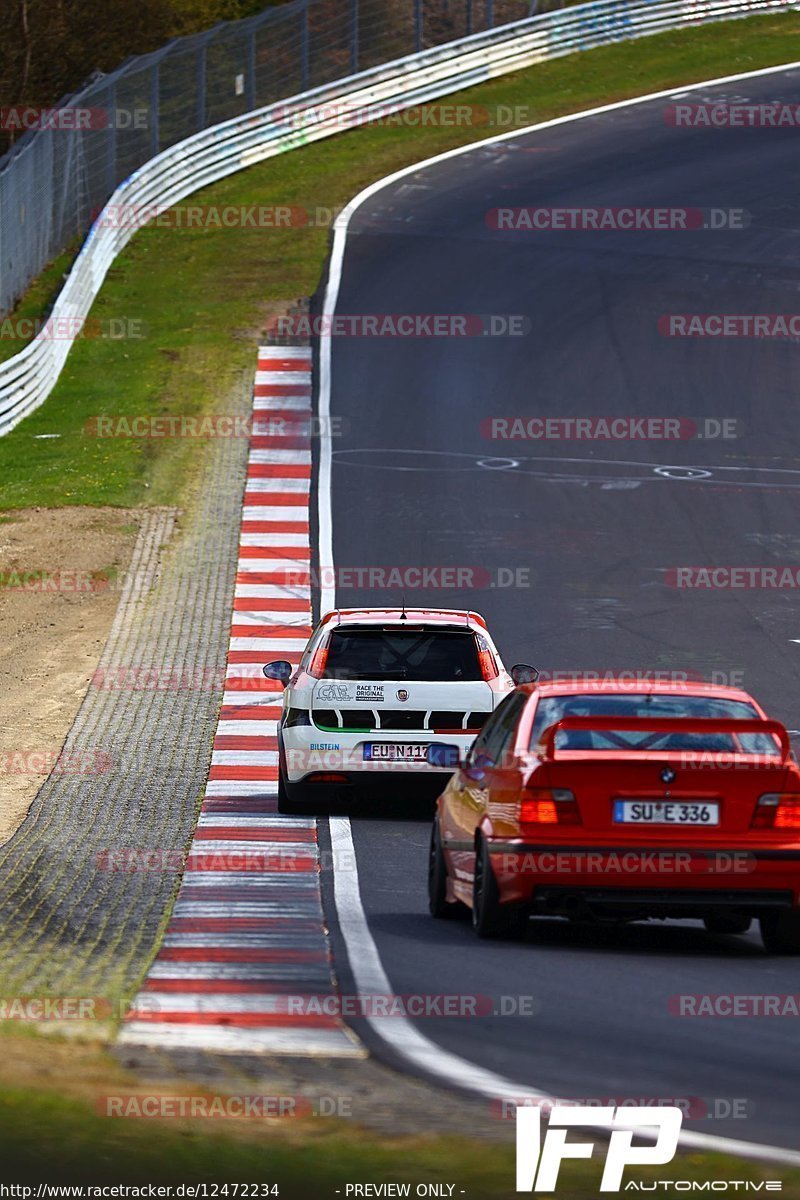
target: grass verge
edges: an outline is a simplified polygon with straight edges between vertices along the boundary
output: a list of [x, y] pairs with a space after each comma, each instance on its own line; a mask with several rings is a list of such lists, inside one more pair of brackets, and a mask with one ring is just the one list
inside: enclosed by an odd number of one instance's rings
[[[0, 1149], [3, 1183], [116, 1184], [273, 1184], [284, 1199], [345, 1195], [347, 1183], [410, 1184], [412, 1197], [420, 1184], [452, 1186], [453, 1200], [463, 1195], [473, 1200], [514, 1195], [514, 1150], [511, 1135], [502, 1140], [432, 1135], [398, 1137], [366, 1130], [354, 1121], [317, 1116], [242, 1118], [204, 1117], [107, 1116], [106, 1112], [140, 1113], [157, 1102], [177, 1114], [192, 1101], [218, 1113], [226, 1095], [271, 1097], [273, 1112], [280, 1099], [285, 1112], [308, 1110], [309, 1100], [262, 1087], [222, 1087], [216, 1092], [171, 1079], [161, 1070], [158, 1084], [144, 1084], [101, 1048], [91, 1044], [74, 1045], [56, 1037], [29, 1037], [19, 1033], [3, 1039], [4, 1054], [0, 1068]], [[628, 1169], [624, 1178], [652, 1185], [657, 1180], [781, 1180], [783, 1200], [800, 1200], [800, 1171], [752, 1164], [722, 1155], [685, 1155], [658, 1169]], [[563, 1163], [557, 1193], [566, 1200], [597, 1196], [602, 1146], [591, 1161]]]
[[[139, 232], [113, 267], [91, 314], [93, 328], [129, 329], [141, 336], [87, 339], [75, 345], [56, 389], [45, 404], [0, 442], [0, 508], [73, 505], [181, 505], [204, 469], [196, 438], [97, 437], [86, 434], [87, 421], [105, 414], [128, 418], [225, 412], [226, 398], [253, 367], [253, 351], [267, 317], [286, 302], [315, 290], [326, 254], [329, 231], [324, 223], [296, 228], [176, 229], [149, 227]], [[512, 75], [452, 97], [454, 104], [525, 106], [532, 122], [655, 90], [790, 61], [793, 37], [800, 33], [800, 13], [779, 13], [650, 37], [577, 54]], [[451, 147], [479, 140], [493, 132], [484, 126], [410, 128], [382, 125], [353, 130], [254, 167], [195, 194], [191, 204], [291, 206], [335, 210], [373, 179]], [[43, 313], [57, 290], [66, 264], [63, 257], [31, 288], [14, 317]], [[0, 337], [0, 359], [21, 346]]]

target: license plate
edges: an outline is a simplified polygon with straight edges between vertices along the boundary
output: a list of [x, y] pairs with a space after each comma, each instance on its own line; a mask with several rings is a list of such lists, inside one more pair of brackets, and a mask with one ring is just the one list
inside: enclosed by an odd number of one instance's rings
[[365, 743], [364, 748], [364, 761], [382, 761], [427, 762], [427, 744], [415, 743]]
[[696, 826], [714, 827], [719, 825], [719, 806], [718, 802], [690, 801], [614, 800], [614, 823], [623, 823], [653, 825]]

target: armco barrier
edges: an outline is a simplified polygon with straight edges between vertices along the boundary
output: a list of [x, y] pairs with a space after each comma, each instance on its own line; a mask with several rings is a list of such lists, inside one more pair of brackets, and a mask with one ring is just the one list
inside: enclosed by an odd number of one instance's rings
[[[110, 197], [108, 208], [166, 208], [212, 182], [268, 158], [365, 122], [372, 110], [377, 116], [409, 107], [544, 60], [622, 40], [718, 20], [744, 17], [763, 10], [796, 10], [799, 0], [593, 0], [585, 4], [544, 14], [402, 58], [207, 129], [167, 149], [133, 173]], [[8, 432], [47, 398], [57, 380], [73, 342], [67, 338], [52, 338], [46, 327], [24, 350], [0, 366], [0, 436]], [[53, 322], [63, 319], [70, 330], [86, 317], [112, 262], [136, 230], [131, 227], [119, 228], [99, 214], [49, 315]]]
[[[46, 265], [88, 233], [93, 219], [117, 187], [148, 160], [205, 129], [283, 101], [285, 97], [324, 86], [405, 56], [532, 16], [540, 0], [280, 0], [264, 7], [266, 0], [254, 0], [261, 11], [173, 39], [150, 52], [130, 57], [109, 73], [95, 72], [76, 93], [64, 97], [54, 109], [16, 103], [9, 93], [0, 112], [0, 144], [9, 148], [0, 158], [0, 315], [7, 315]], [[555, 7], [564, 0], [541, 0], [546, 7]]]

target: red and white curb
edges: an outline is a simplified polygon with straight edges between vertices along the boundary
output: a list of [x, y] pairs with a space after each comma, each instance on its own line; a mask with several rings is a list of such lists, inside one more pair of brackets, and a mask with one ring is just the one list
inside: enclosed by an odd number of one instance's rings
[[329, 946], [322, 910], [316, 821], [277, 815], [277, 727], [281, 706], [280, 685], [263, 677], [262, 665], [272, 657], [297, 662], [311, 632], [309, 501], [311, 466], [311, 365], [309, 348], [266, 347], [260, 350], [253, 399], [254, 409], [226, 682], [205, 795], [177, 900], [159, 951], [123, 1025], [120, 1042], [205, 1050], [364, 1057], [364, 1050], [337, 1015]]

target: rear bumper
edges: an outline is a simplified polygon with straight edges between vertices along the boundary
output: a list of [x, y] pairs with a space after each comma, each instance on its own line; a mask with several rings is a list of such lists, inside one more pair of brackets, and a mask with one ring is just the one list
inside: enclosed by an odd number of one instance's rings
[[446, 787], [448, 775], [437, 772], [411, 772], [396, 771], [384, 773], [350, 771], [343, 773], [341, 779], [333, 780], [325, 777], [327, 772], [319, 776], [312, 774], [304, 776], [300, 783], [292, 785], [300, 788], [305, 798], [310, 802], [316, 797], [343, 802], [363, 800], [380, 800], [405, 801], [412, 805], [417, 801], [434, 801]]
[[794, 896], [792, 890], [712, 889], [682, 889], [545, 886], [536, 889], [531, 901], [531, 910], [541, 915], [549, 914], [573, 917], [600, 917], [607, 916], [626, 917], [701, 918], [716, 913], [734, 913], [756, 916], [793, 906]]
[[[398, 790], [404, 785], [413, 789], [426, 779], [431, 780], [432, 794], [437, 795], [443, 790], [452, 771], [445, 768], [435, 768], [429, 765], [424, 757], [425, 748], [433, 742], [450, 744], [458, 747], [461, 757], [465, 756], [474, 738], [473, 734], [459, 735], [396, 731], [384, 731], [380, 733], [326, 733], [312, 726], [290, 726], [279, 729], [279, 746], [282, 765], [289, 783], [313, 782], [315, 776], [329, 774], [343, 775], [351, 786], [368, 784], [373, 790], [377, 787]], [[364, 760], [364, 744], [368, 743], [406, 743], [418, 746], [423, 757], [418, 761]]]
[[800, 847], [763, 846], [703, 848], [673, 847], [597, 846], [571, 847], [491, 840], [487, 843], [502, 902], [528, 904], [533, 911], [571, 915], [612, 913], [623, 915], [702, 917], [713, 911], [730, 910], [756, 915], [766, 910], [800, 905]]

